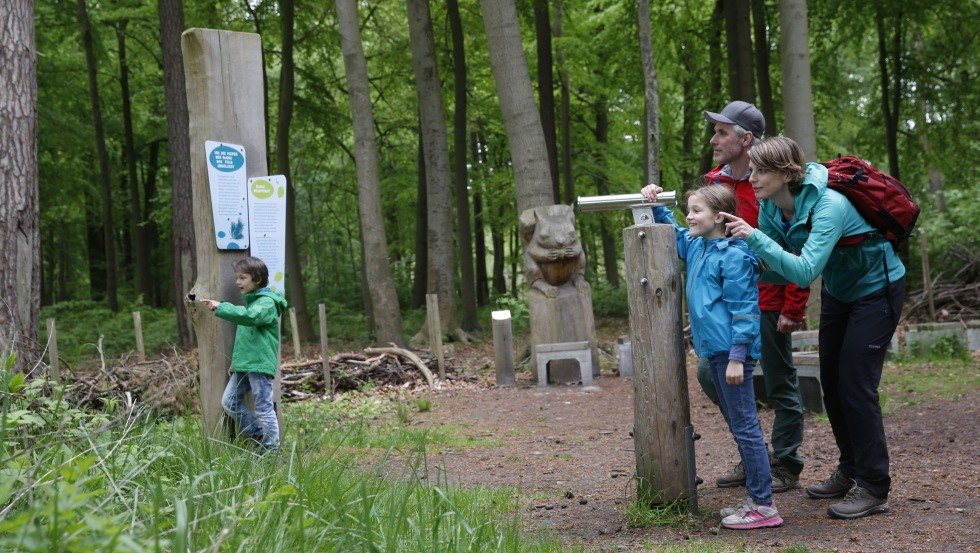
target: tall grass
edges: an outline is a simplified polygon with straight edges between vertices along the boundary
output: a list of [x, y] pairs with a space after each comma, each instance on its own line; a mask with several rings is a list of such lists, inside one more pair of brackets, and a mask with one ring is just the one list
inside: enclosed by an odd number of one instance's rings
[[[507, 489], [463, 488], [450, 484], [427, 464], [425, 453], [430, 437], [423, 433], [385, 433], [366, 441], [374, 447], [384, 447], [383, 435], [391, 436], [384, 459], [364, 465], [364, 456], [355, 454], [364, 439], [362, 426], [313, 415], [308, 425], [296, 424], [303, 434], [287, 434], [282, 452], [260, 456], [244, 445], [210, 439], [202, 434], [198, 421], [190, 419], [159, 421], [136, 409], [110, 415], [81, 412], [51, 396], [49, 383], [25, 380], [7, 367], [0, 374], [0, 551], [167, 551], [341, 551], [402, 552], [461, 551], [560, 551], [559, 544], [523, 534], [515, 491]], [[387, 459], [398, 454], [402, 462], [392, 466]], [[315, 408], [307, 407], [299, 414], [311, 414]]]

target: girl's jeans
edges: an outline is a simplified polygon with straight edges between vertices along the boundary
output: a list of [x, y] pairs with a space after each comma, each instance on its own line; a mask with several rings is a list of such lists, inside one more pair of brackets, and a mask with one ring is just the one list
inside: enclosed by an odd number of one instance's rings
[[[233, 372], [222, 397], [222, 408], [238, 424], [239, 434], [259, 440], [264, 448], [270, 449], [279, 447], [279, 428], [273, 401], [272, 377], [257, 372]], [[249, 410], [244, 402], [244, 395], [251, 390], [254, 413]]]
[[741, 385], [731, 385], [724, 379], [729, 359], [727, 355], [717, 355], [710, 358], [713, 376], [721, 407], [737, 445], [746, 475], [746, 485], [749, 497], [757, 504], [769, 504], [772, 499], [771, 469], [765, 440], [757, 415], [752, 376], [754, 363], [746, 361], [744, 365], [744, 379]]

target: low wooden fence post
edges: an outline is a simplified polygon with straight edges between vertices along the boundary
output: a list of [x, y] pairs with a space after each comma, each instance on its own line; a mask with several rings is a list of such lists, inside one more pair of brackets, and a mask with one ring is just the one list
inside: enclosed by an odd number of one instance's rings
[[139, 363], [144, 363], [146, 359], [143, 336], [143, 332], [140, 312], [138, 311], [132, 313], [134, 324], [135, 339], [138, 358]]
[[432, 354], [436, 357], [440, 379], [445, 381], [445, 367], [442, 342], [441, 321], [440, 321], [438, 297], [436, 294], [426, 294], [428, 328], [430, 343]]
[[333, 397], [332, 379], [329, 365], [328, 350], [328, 344], [327, 323], [325, 305], [321, 303], [318, 307], [320, 330], [320, 345], [325, 392], [332, 401]]
[[60, 375], [57, 338], [56, 322], [54, 318], [48, 318], [46, 321], [48, 336], [48, 346], [50, 373], [50, 377], [56, 386], [60, 383]]

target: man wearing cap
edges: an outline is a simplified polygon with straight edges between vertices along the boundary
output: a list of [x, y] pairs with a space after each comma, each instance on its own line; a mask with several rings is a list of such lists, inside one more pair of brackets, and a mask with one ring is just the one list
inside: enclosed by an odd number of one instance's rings
[[[792, 363], [792, 348], [791, 333], [802, 326], [809, 289], [790, 284], [780, 285], [759, 283], [762, 352], [760, 363], [763, 371], [767, 396], [774, 408], [775, 415], [771, 436], [772, 492], [782, 492], [799, 487], [799, 475], [803, 467], [803, 461], [798, 452], [803, 436], [803, 412], [796, 370]], [[752, 145], [762, 139], [765, 129], [765, 117], [753, 104], [742, 101], [732, 101], [719, 113], [704, 111], [704, 118], [715, 126], [710, 142], [716, 167], [705, 175], [707, 183], [728, 185], [735, 192], [738, 215], [751, 225], [757, 227], [759, 205], [749, 179], [750, 174], [748, 152]], [[718, 397], [707, 360], [700, 360], [697, 377], [707, 396], [717, 405]], [[740, 463], [716, 480], [718, 487], [745, 486], [745, 470]]]

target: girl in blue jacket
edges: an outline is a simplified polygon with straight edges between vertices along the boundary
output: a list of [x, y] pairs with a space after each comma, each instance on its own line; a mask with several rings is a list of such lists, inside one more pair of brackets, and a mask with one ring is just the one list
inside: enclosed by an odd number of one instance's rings
[[[687, 228], [679, 226], [669, 209], [659, 205], [653, 209], [656, 222], [672, 224], [676, 230], [678, 257], [686, 262], [686, 289], [694, 347], [698, 355], [709, 360], [721, 408], [737, 445], [746, 475], [746, 485], [749, 497], [738, 507], [722, 509], [722, 526], [735, 529], [749, 529], [779, 526], [783, 522], [773, 502], [771, 472], [767, 449], [757, 414], [752, 378], [753, 369], [760, 356], [760, 314], [758, 303], [759, 260], [742, 239], [726, 238], [724, 213], [735, 210], [735, 195], [726, 186], [704, 186], [687, 194]], [[641, 191], [652, 202], [662, 190], [658, 185], [649, 185]]]
[[886, 349], [897, 326], [905, 296], [905, 269], [888, 240], [870, 238], [857, 245], [837, 246], [842, 237], [867, 234], [875, 230], [843, 195], [828, 188], [828, 171], [822, 164], [806, 163], [803, 151], [792, 139], [775, 136], [752, 147], [749, 153], [752, 185], [760, 204], [758, 231], [739, 218], [726, 213], [728, 233], [744, 239], [772, 271], [800, 286], [808, 286], [818, 276], [823, 275], [819, 337], [820, 374], [825, 407], [840, 454], [838, 467], [827, 480], [804, 490], [813, 499], [845, 498], [827, 507], [830, 517], [850, 519], [888, 511], [887, 498], [890, 486], [889, 460], [878, 393]]

